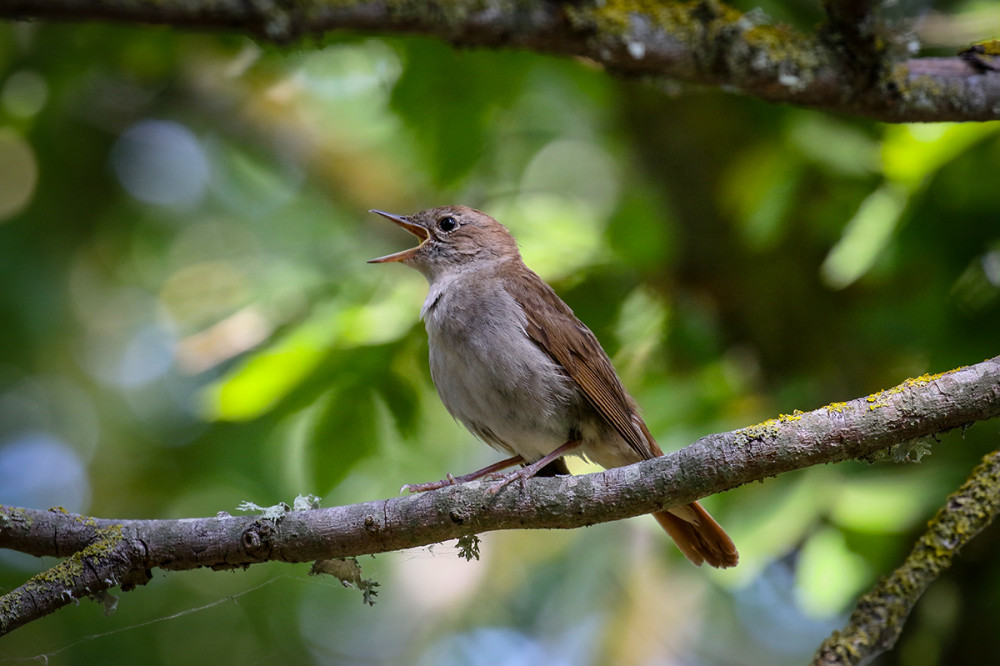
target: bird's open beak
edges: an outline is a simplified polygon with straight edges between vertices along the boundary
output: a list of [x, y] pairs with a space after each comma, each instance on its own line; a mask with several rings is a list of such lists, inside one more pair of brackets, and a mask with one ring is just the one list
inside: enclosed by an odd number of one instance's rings
[[419, 249], [422, 245], [429, 237], [428, 231], [422, 226], [413, 222], [407, 217], [393, 214], [378, 210], [373, 209], [369, 211], [378, 214], [394, 222], [419, 238], [421, 242], [417, 246], [403, 251], [369, 260], [367, 263], [377, 263], [400, 262], [410, 259]]

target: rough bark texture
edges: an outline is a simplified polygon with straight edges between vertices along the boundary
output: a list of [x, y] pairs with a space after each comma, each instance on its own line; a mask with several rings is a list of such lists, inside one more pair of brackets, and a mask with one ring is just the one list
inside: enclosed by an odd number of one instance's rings
[[426, 2], [407, 0], [289, 0], [283, 3], [249, 0], [162, 0], [152, 3], [123, 0], [1, 0], [0, 18], [75, 21], [110, 21], [242, 32], [258, 39], [283, 43], [334, 30], [421, 34], [444, 39], [458, 46], [524, 48], [542, 53], [585, 58], [619, 75], [665, 77], [689, 83], [720, 86], [768, 101], [800, 105], [866, 116], [889, 122], [1000, 119], [1000, 72], [978, 66], [967, 58], [906, 58], [893, 43], [910, 39], [877, 20], [869, 0], [827, 0], [824, 5], [830, 19], [813, 34], [802, 34], [784, 26], [771, 25], [760, 12], [742, 13], [716, 0], [652, 3], [641, 0], [585, 0], [581, 2], [541, 2], [534, 0], [442, 0]]
[[1000, 415], [1000, 361], [999, 357], [940, 375], [912, 378], [892, 389], [844, 403], [831, 404], [811, 412], [786, 415], [749, 428], [706, 437], [677, 452], [632, 466], [577, 477], [537, 478], [491, 495], [488, 482], [472, 482], [431, 492], [352, 505], [286, 513], [279, 518], [224, 516], [176, 520], [113, 520], [79, 516], [58, 509], [45, 511], [0, 505], [0, 547], [36, 554], [82, 559], [80, 567], [65, 570], [87, 575], [64, 575], [65, 562], [0, 598], [0, 635], [86, 595], [95, 595], [124, 582], [126, 587], [143, 582], [152, 568], [179, 570], [201, 567], [234, 568], [266, 561], [305, 562], [398, 550], [499, 529], [574, 528], [648, 513], [796, 469], [855, 458], [905, 457], [916, 440]]
[[985, 457], [963, 486], [949, 497], [944, 505], [929, 523], [927, 531], [918, 541], [905, 561], [891, 576], [880, 580], [874, 589], [859, 601], [845, 628], [835, 632], [821, 645], [812, 662], [813, 666], [824, 666], [866, 664], [895, 645], [910, 612], [929, 585], [950, 567], [959, 550], [993, 521], [1000, 509], [1000, 450]]

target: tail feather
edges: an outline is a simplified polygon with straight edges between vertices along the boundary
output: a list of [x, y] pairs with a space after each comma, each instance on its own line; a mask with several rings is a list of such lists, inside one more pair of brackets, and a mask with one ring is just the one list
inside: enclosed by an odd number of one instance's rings
[[739, 559], [737, 550], [733, 542], [723, 529], [699, 503], [695, 502], [689, 504], [672, 508], [652, 514], [673, 540], [684, 555], [698, 567], [704, 562], [713, 567], [724, 568], [736, 566]]

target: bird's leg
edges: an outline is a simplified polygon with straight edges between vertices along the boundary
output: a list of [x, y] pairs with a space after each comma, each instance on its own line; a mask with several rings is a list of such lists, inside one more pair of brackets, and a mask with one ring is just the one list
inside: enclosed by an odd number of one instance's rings
[[420, 484], [407, 484], [402, 487], [400, 492], [407, 491], [412, 493], [429, 491], [439, 489], [448, 486], [475, 480], [495, 473], [517, 464], [523, 463], [525, 461], [519, 454], [510, 458], [499, 461], [479, 470], [458, 477], [454, 477], [449, 473], [445, 479], [439, 481]]
[[488, 492], [492, 494], [497, 492], [504, 487], [515, 480], [519, 480], [523, 483], [528, 479], [532, 478], [543, 468], [548, 464], [564, 455], [581, 444], [580, 439], [575, 439], [567, 442], [542, 458], [517, 470], [502, 476], [495, 484], [490, 487]]

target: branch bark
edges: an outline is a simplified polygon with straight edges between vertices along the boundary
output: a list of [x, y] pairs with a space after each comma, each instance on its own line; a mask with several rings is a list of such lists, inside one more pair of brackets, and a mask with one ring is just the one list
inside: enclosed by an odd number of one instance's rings
[[31, 554], [76, 558], [88, 575], [83, 581], [46, 571], [0, 599], [0, 636], [85, 594], [98, 594], [124, 581], [126, 587], [143, 582], [153, 567], [171, 570], [244, 567], [265, 561], [306, 562], [396, 550], [499, 529], [574, 528], [648, 513], [789, 471], [854, 458], [872, 460], [894, 451], [900, 457], [915, 440], [1000, 415], [1000, 361], [999, 357], [940, 375], [911, 379], [892, 389], [844, 403], [832, 404], [808, 413], [796, 413], [728, 433], [710, 435], [681, 450], [650, 461], [579, 477], [538, 478], [528, 481], [522, 493], [516, 483], [494, 496], [487, 492], [488, 483], [473, 482], [426, 493], [337, 507], [287, 513], [280, 519], [229, 516], [176, 520], [112, 520], [0, 505], [0, 546]]
[[832, 666], [866, 664], [894, 646], [909, 614], [928, 586], [950, 567], [959, 550], [993, 521], [1000, 510], [1000, 450], [987, 455], [962, 487], [949, 496], [945, 504], [928, 524], [928, 529], [915, 545], [903, 564], [888, 578], [880, 580], [874, 589], [860, 600], [846, 627], [833, 633], [820, 647], [812, 662], [812, 666]]
[[[719, 86], [775, 103], [787, 103], [865, 116], [888, 122], [941, 121], [980, 121], [1000, 119], [1000, 73], [974, 67], [961, 57], [896, 59], [870, 29], [869, 0], [826, 0], [830, 21], [814, 35], [799, 34], [787, 27], [769, 25], [759, 12], [742, 13], [715, 0], [655, 3], [632, 0], [565, 2], [538, 2], [534, 0], [450, 0], [446, 3], [403, 0], [288, 0], [282, 3], [259, 0], [161, 0], [155, 3], [138, 3], [125, 0], [1, 0], [0, 17], [17, 20], [106, 21], [243, 32], [258, 39], [283, 43], [333, 30], [420, 34], [445, 39], [457, 46], [523, 48], [549, 54], [586, 58], [619, 75], [666, 77], [688, 83]], [[852, 23], [859, 16], [864, 26]]]

